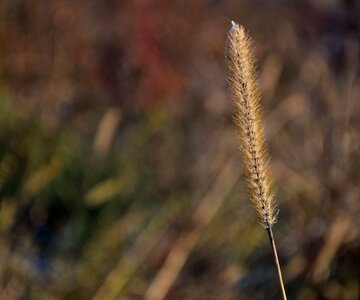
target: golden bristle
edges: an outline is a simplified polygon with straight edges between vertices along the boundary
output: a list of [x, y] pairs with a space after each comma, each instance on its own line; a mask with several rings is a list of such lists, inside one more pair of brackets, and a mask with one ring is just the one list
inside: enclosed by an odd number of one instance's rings
[[235, 107], [235, 117], [243, 162], [243, 166], [247, 179], [251, 200], [259, 214], [261, 223], [266, 228], [271, 228], [276, 221], [278, 212], [272, 191], [271, 174], [269, 167], [269, 155], [267, 149], [262, 118], [262, 114], [260, 104], [260, 97], [251, 39], [245, 31], [244, 27], [232, 22], [232, 27], [229, 32], [226, 52], [226, 56], [229, 73], [228, 78]]

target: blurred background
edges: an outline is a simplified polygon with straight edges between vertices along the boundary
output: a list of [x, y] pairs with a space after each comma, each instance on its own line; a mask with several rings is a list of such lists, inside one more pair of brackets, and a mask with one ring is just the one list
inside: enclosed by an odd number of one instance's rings
[[289, 299], [359, 299], [360, 289], [360, 172], [360, 79], [359, 74], [360, 42], [360, 3], [355, 0], [282, 1], [156, 0], [57, 0], [51, 1], [1, 0], [0, 8], [0, 299], [151, 299], [280, 299], [280, 292], [271, 250], [266, 233], [258, 224], [256, 213], [248, 201], [233, 121], [232, 103], [228, 96], [224, 58], [224, 46], [231, 19], [245, 25], [255, 42], [263, 107], [280, 212], [278, 224], [274, 228]]

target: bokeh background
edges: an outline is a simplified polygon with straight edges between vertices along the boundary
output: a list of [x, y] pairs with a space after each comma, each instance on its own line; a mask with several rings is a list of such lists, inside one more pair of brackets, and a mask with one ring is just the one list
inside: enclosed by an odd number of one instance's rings
[[73, 1], [1, 0], [0, 8], [0, 299], [149, 299], [280, 299], [276, 271], [266, 233], [258, 224], [257, 217], [247, 198], [233, 120], [232, 104], [228, 96], [223, 50], [231, 19], [244, 24], [254, 39], [271, 161], [280, 209], [279, 220], [274, 229], [289, 299], [359, 299], [360, 289], [360, 202], [360, 79], [359, 74], [360, 42], [360, 6], [357, 0], [288, 1], [152, 0], [81, 0]]

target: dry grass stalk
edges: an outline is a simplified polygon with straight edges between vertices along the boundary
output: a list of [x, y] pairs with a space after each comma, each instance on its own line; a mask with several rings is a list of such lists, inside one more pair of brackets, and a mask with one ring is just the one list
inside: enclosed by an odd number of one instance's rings
[[266, 145], [260, 102], [260, 97], [251, 40], [242, 27], [232, 21], [232, 27], [229, 32], [226, 52], [226, 56], [229, 73], [228, 77], [236, 112], [235, 118], [237, 127], [238, 136], [241, 146], [240, 148], [243, 159], [244, 171], [246, 175], [250, 194], [251, 200], [259, 214], [261, 224], [267, 230], [273, 251], [274, 257], [278, 272], [283, 298], [286, 299], [286, 295], [276, 248], [272, 231], [272, 226], [276, 222], [278, 211], [272, 190], [271, 176], [269, 168], [269, 156]]
[[191, 230], [182, 233], [174, 243], [162, 267], [154, 279], [144, 297], [145, 300], [161, 300], [165, 299], [169, 291], [175, 282], [193, 249], [198, 242], [204, 229], [209, 225], [220, 208], [222, 203], [226, 196], [233, 188], [238, 179], [236, 175], [235, 158], [231, 157], [221, 169], [212, 187], [208, 190], [200, 201], [199, 205], [192, 215], [192, 222], [197, 225]]

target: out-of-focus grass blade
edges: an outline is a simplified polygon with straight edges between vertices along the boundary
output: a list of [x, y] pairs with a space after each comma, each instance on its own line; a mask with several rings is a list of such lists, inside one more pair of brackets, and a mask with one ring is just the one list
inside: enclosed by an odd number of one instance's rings
[[63, 169], [62, 164], [58, 160], [54, 159], [48, 164], [42, 167], [36, 171], [31, 174], [26, 181], [23, 188], [24, 193], [28, 196], [33, 196], [37, 193], [53, 180], [60, 174]]
[[122, 188], [122, 186], [121, 181], [117, 178], [111, 178], [97, 184], [91, 188], [88, 192], [85, 197], [85, 201], [88, 206], [97, 206], [102, 204], [110, 200], [118, 194]]

